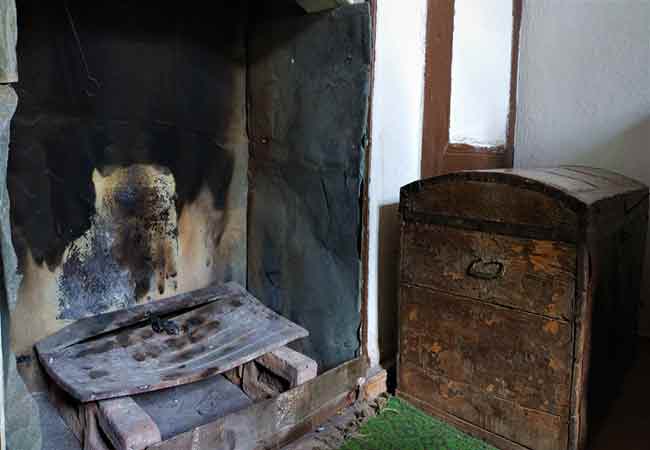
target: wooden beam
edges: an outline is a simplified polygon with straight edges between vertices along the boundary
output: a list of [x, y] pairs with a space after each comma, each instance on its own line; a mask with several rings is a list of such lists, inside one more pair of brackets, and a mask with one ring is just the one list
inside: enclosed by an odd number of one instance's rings
[[287, 347], [282, 347], [260, 357], [256, 361], [273, 373], [283, 378], [289, 382], [291, 388], [298, 386], [316, 377], [318, 365], [314, 360], [302, 354]]
[[98, 421], [99, 410], [97, 403], [79, 404], [79, 408], [83, 413], [84, 418], [83, 445], [84, 450], [114, 450], [106, 440], [100, 430], [99, 419]]
[[511, 50], [511, 69], [509, 107], [508, 124], [506, 142], [506, 148], [505, 163], [504, 167], [514, 167], [514, 149], [515, 143], [516, 121], [517, 92], [518, 76], [518, 69], [521, 22], [522, 18], [523, 0], [513, 0], [513, 28]]
[[160, 430], [151, 417], [130, 397], [123, 397], [114, 399], [99, 401], [98, 423], [116, 450], [145, 450], [148, 446], [162, 441]]
[[445, 149], [449, 141], [452, 59], [454, 12], [454, 2], [449, 0], [428, 0], [426, 40], [425, 67], [424, 110], [421, 171], [422, 178], [430, 177], [441, 173]]

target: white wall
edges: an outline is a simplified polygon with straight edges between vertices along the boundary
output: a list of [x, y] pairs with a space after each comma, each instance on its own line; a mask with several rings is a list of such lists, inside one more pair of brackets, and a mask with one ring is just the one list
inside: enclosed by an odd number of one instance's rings
[[368, 286], [368, 346], [372, 365], [377, 365], [380, 357], [380, 345], [388, 356], [396, 349], [396, 291], [398, 234], [397, 207], [400, 187], [420, 177], [424, 73], [424, 63], [426, 16], [426, 0], [408, 0], [408, 8], [403, 1], [391, 0], [378, 0], [377, 15], [375, 76], [373, 99], [371, 159], [369, 193], [369, 263]]
[[451, 106], [450, 113], [450, 142], [480, 146], [497, 146], [506, 144], [506, 133], [508, 121], [510, 89], [513, 15], [513, 0], [455, 0], [452, 64]]
[[[521, 167], [540, 167], [574, 163], [611, 169], [650, 184], [650, 0], [525, 0], [524, 5], [521, 35], [515, 156], [515, 165]], [[646, 301], [642, 321], [642, 331], [650, 332], [650, 253], [648, 251], [644, 293]]]

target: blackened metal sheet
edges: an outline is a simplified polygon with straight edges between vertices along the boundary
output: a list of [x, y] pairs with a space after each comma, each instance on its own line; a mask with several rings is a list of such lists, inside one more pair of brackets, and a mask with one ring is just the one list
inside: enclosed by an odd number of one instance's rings
[[359, 352], [360, 302], [360, 194], [364, 141], [366, 130], [369, 80], [370, 18], [368, 5], [357, 5], [338, 9], [325, 14], [264, 17], [252, 26], [249, 44], [249, 73], [251, 161], [248, 238], [248, 288], [269, 306], [309, 330], [310, 337], [297, 343], [299, 351], [318, 361], [319, 370], [326, 370], [354, 357]]

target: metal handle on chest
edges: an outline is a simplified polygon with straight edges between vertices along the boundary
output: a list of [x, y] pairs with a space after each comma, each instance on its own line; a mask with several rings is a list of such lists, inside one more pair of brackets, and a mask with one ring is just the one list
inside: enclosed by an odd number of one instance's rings
[[467, 275], [484, 280], [492, 280], [503, 277], [505, 270], [505, 266], [502, 262], [495, 260], [486, 260], [479, 258], [470, 264], [467, 270]]

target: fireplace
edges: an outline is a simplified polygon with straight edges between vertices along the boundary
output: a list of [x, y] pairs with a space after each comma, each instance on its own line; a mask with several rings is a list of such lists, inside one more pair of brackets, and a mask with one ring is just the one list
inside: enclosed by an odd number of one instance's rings
[[[317, 361], [320, 374], [361, 356], [361, 269], [363, 185], [370, 68], [370, 13], [366, 3], [308, 15], [295, 1], [222, 1], [214, 12], [195, 4], [161, 4], [157, 2], [41, 2], [26, 0], [18, 2], [18, 108], [12, 119], [7, 179], [10, 202], [11, 239], [16, 255], [15, 279], [8, 277], [10, 342], [22, 383], [34, 397], [48, 384], [33, 353], [34, 343], [81, 319], [153, 302], [221, 282], [236, 281], [274, 311], [306, 329], [311, 335], [294, 343], [293, 348]], [[29, 411], [29, 400], [17, 405]]]

